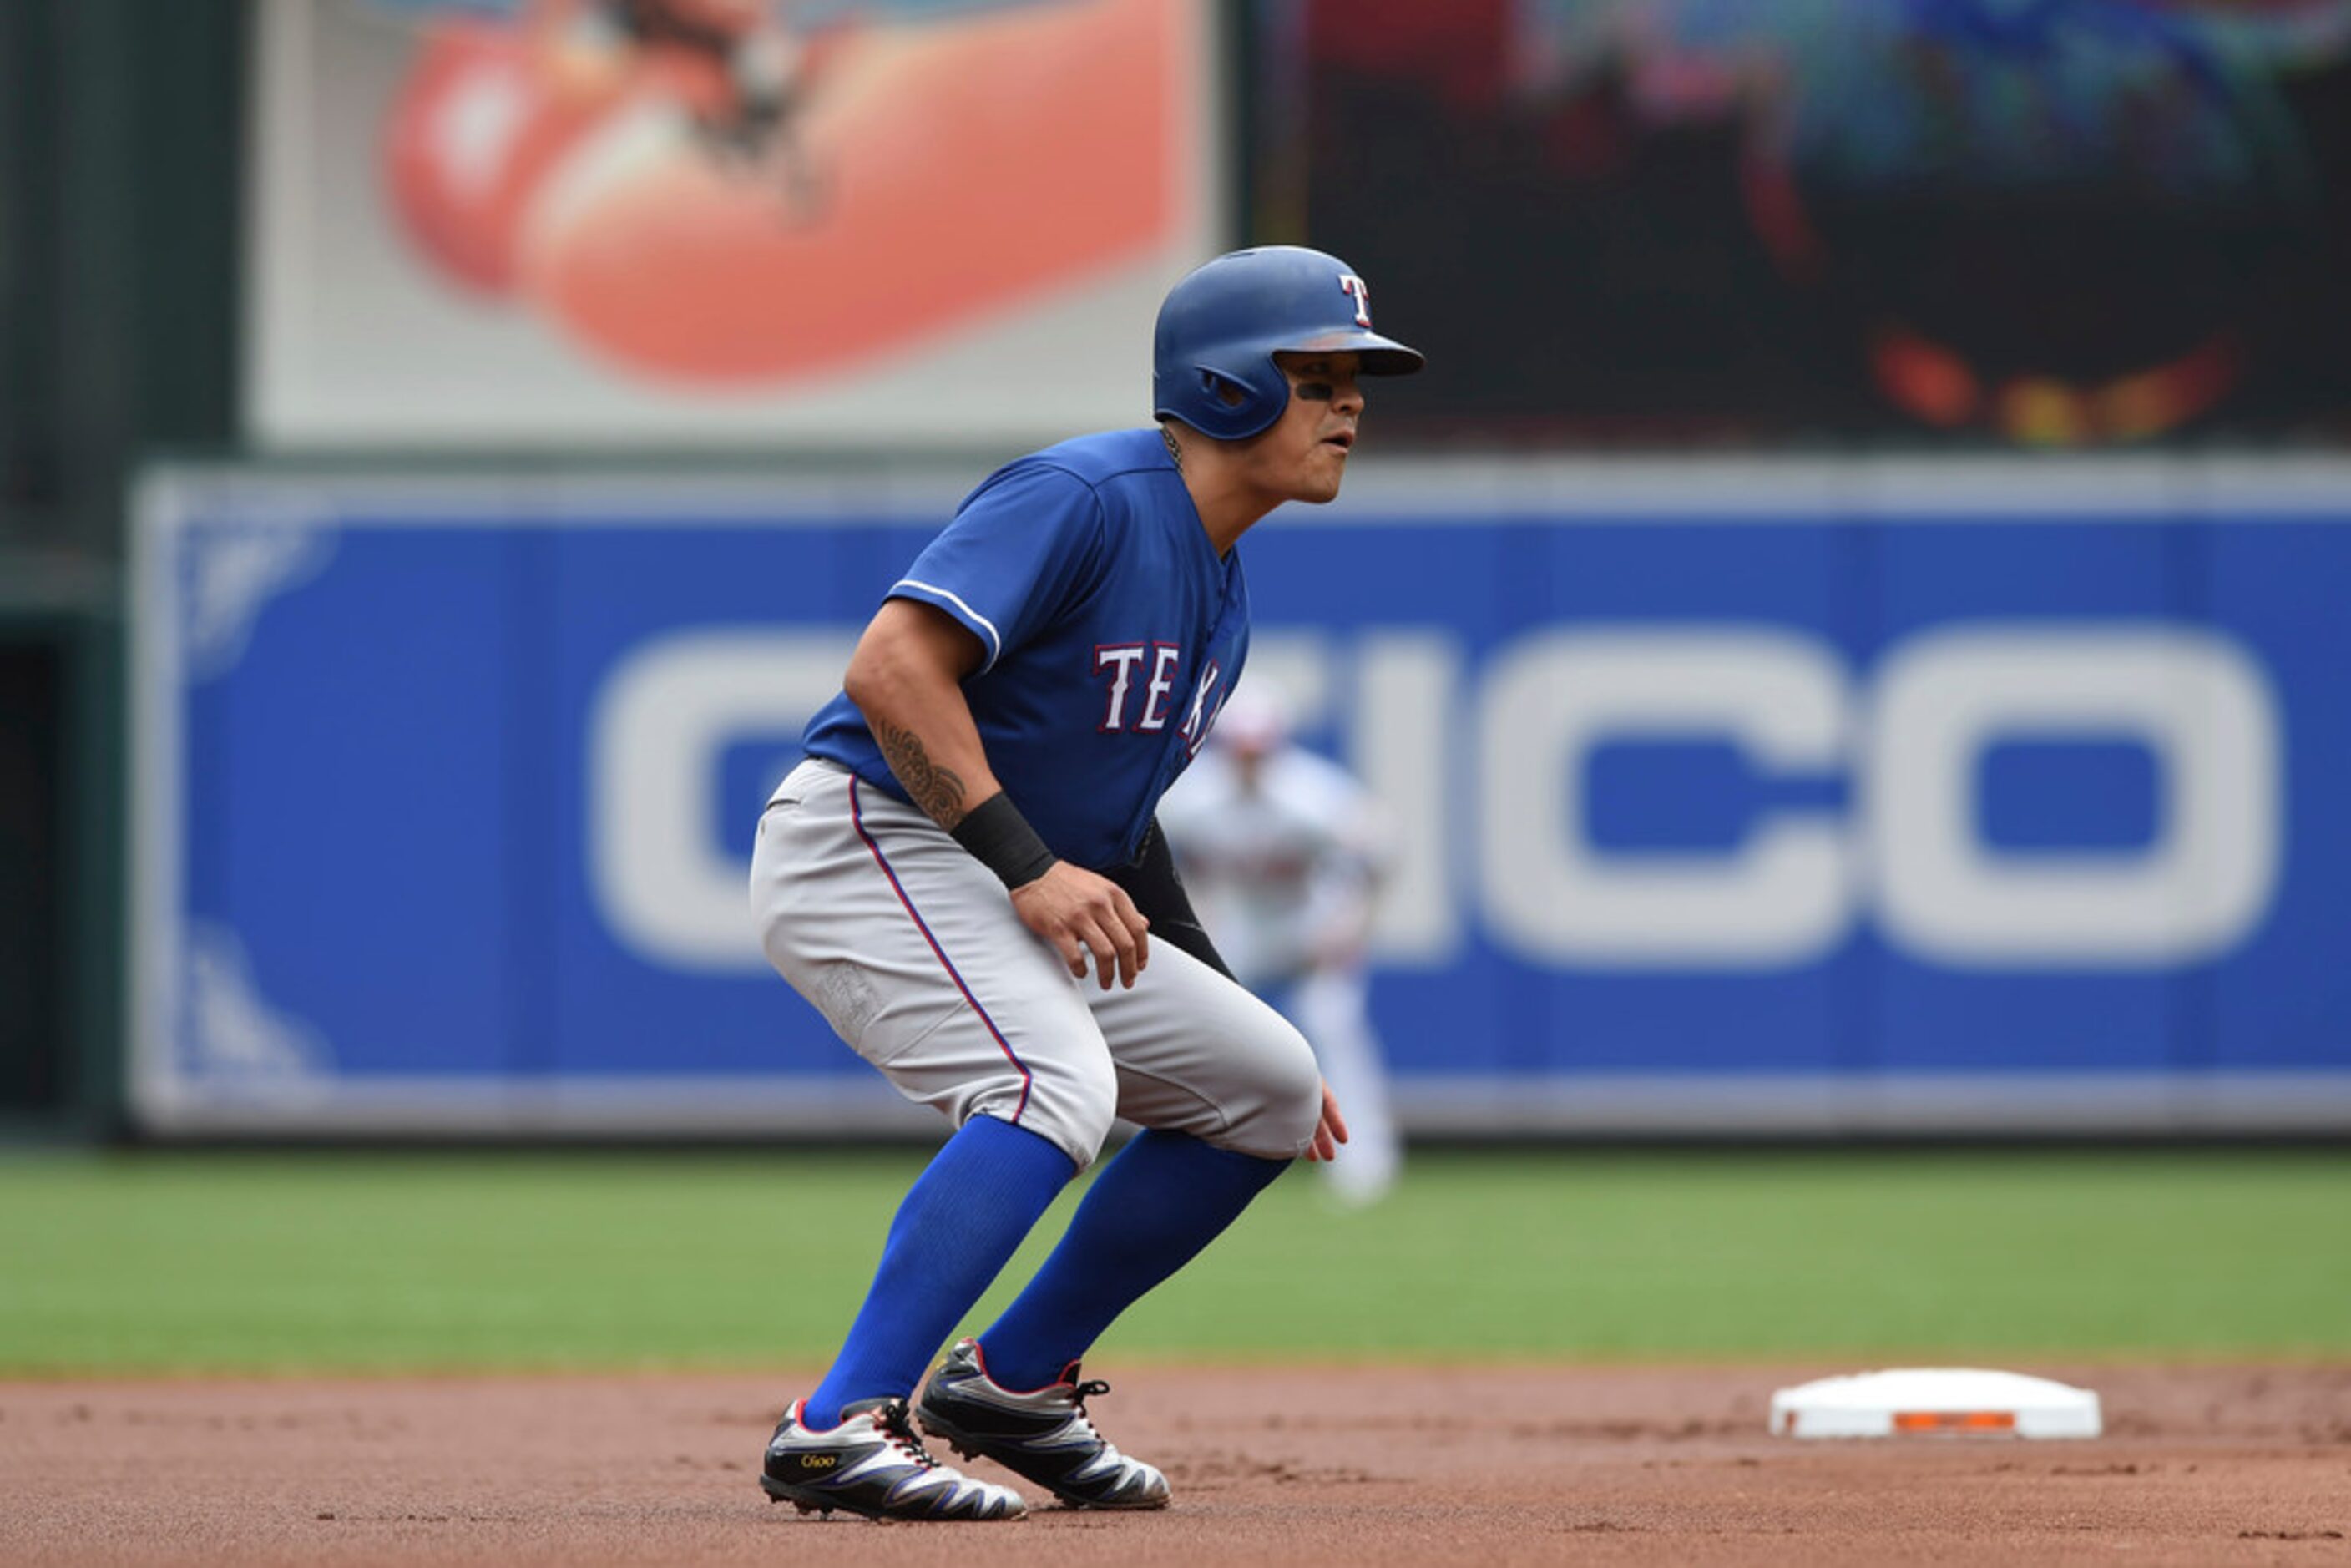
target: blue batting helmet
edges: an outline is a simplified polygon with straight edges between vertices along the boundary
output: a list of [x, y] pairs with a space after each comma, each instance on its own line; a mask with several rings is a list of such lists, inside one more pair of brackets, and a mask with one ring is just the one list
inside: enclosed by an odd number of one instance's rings
[[1343, 261], [1304, 246], [1276, 246], [1236, 251], [1209, 261], [1179, 280], [1162, 304], [1155, 333], [1155, 415], [1177, 419], [1212, 438], [1238, 441], [1272, 426], [1288, 402], [1290, 383], [1271, 357], [1278, 351], [1355, 352], [1365, 373], [1401, 374], [1418, 371], [1425, 363], [1422, 353], [1372, 331], [1367, 285]]

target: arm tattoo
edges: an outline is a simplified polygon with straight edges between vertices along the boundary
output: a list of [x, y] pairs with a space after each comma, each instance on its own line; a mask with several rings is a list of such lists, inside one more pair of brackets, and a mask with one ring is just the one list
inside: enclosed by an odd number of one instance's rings
[[933, 763], [917, 736], [912, 730], [876, 724], [873, 729], [875, 739], [895, 777], [915, 803], [944, 828], [952, 829], [966, 813], [964, 781], [952, 770]]
[[1169, 428], [1164, 423], [1160, 428], [1164, 442], [1173, 463], [1179, 473], [1183, 471], [1183, 454], [1180, 444]]

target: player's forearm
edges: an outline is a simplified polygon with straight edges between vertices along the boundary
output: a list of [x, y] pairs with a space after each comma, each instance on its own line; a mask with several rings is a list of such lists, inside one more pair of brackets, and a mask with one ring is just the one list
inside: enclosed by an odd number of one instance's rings
[[960, 629], [934, 626], [920, 608], [894, 601], [869, 627], [850, 664], [843, 688], [864, 717], [893, 775], [911, 800], [942, 826], [951, 831], [972, 809], [1000, 791], [960, 685], [964, 651], [956, 640]]
[[868, 723], [895, 778], [912, 800], [943, 828], [952, 831], [976, 807], [1002, 790], [987, 766], [967, 709], [957, 725], [956, 713], [919, 701], [881, 710], [866, 709]]

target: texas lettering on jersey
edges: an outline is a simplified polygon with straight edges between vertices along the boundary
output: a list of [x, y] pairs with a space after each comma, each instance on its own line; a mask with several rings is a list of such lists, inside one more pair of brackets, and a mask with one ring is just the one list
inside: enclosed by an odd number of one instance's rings
[[[1170, 701], [1184, 658], [1181, 644], [1154, 641], [1097, 645], [1092, 653], [1095, 676], [1107, 676], [1103, 712], [1096, 727], [1099, 733], [1127, 732], [1155, 734], [1165, 729], [1170, 715]], [[1221, 665], [1213, 658], [1207, 663], [1194, 690], [1179, 732], [1188, 753], [1196, 755], [1221, 706]], [[1148, 664], [1148, 679], [1138, 677]]]
[[1179, 732], [1189, 755], [1196, 756], [1223, 706], [1223, 694], [1217, 690], [1223, 674], [1220, 665], [1213, 659], [1207, 664], [1194, 695], [1186, 718]]

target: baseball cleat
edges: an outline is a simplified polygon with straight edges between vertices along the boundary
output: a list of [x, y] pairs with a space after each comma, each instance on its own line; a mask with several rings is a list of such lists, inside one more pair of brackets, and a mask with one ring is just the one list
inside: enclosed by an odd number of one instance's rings
[[766, 1452], [760, 1484], [772, 1501], [793, 1501], [801, 1512], [829, 1513], [837, 1508], [876, 1520], [988, 1521], [1018, 1519], [1027, 1512], [1023, 1499], [1008, 1488], [970, 1479], [930, 1458], [909, 1423], [907, 1404], [902, 1399], [871, 1399], [845, 1406], [837, 1427], [814, 1432], [799, 1425], [806, 1400], [796, 1402], [778, 1427]]
[[1046, 1488], [1071, 1508], [1155, 1510], [1167, 1505], [1170, 1494], [1166, 1479], [1155, 1467], [1124, 1457], [1095, 1429], [1083, 1406], [1089, 1396], [1110, 1392], [1106, 1382], [1079, 1382], [1079, 1364], [1071, 1362], [1059, 1382], [1028, 1393], [1007, 1390], [987, 1375], [979, 1344], [967, 1337], [957, 1343], [932, 1377], [916, 1407], [915, 1417], [924, 1430], [966, 1457], [985, 1457]]

